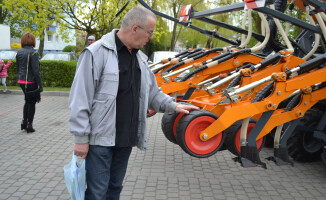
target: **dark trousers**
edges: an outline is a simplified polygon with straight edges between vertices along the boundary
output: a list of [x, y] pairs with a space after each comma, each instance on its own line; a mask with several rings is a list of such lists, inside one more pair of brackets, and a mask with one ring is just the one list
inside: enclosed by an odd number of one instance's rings
[[[24, 93], [25, 98], [25, 102], [23, 112], [23, 120], [28, 122], [32, 124], [33, 122], [34, 117], [35, 113], [35, 106], [36, 102], [32, 102], [32, 103], [27, 101], [26, 99], [25, 90], [25, 84], [20, 84], [20, 86], [22, 90]], [[35, 83], [33, 84], [27, 84], [26, 92], [27, 91], [32, 91], [37, 89], [38, 87], [39, 86]]]
[[85, 200], [120, 200], [120, 194], [123, 188], [122, 184], [126, 173], [128, 162], [132, 149], [132, 147], [106, 147], [102, 146], [90, 145], [88, 154], [86, 158], [86, 177], [87, 187], [85, 195]]

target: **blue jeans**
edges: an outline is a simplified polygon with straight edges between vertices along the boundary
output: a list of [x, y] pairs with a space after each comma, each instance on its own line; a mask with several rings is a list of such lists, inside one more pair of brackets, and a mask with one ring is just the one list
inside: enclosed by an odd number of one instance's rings
[[85, 195], [85, 200], [120, 200], [120, 194], [123, 188], [122, 184], [126, 173], [129, 157], [132, 151], [132, 147], [106, 147], [102, 146], [90, 145], [88, 154], [86, 158], [86, 177], [87, 187]]
[[3, 91], [5, 92], [7, 90], [6, 87], [6, 78], [1, 78], [1, 82], [4, 88]]

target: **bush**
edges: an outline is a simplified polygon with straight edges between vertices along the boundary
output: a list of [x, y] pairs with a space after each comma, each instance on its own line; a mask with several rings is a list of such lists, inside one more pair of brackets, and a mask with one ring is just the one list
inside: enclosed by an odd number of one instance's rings
[[[73, 81], [77, 64], [77, 61], [41, 61], [41, 75], [42, 83], [44, 87], [70, 87]], [[6, 81], [7, 85], [12, 86], [18, 86], [17, 73], [16, 60], [12, 60], [12, 64], [11, 65], [8, 69], [8, 76]], [[4, 62], [7, 63], [8, 59]]]
[[64, 47], [62, 51], [65, 52], [75, 52], [76, 48], [76, 46], [69, 45], [65, 47]]
[[12, 43], [11, 46], [11, 48], [16, 49], [20, 49], [21, 48], [21, 44], [19, 43]]

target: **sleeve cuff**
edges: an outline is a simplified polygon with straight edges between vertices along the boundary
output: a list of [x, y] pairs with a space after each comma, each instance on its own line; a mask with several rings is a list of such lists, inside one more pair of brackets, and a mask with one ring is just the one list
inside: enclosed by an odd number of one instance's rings
[[168, 104], [167, 111], [166, 112], [170, 113], [174, 113], [177, 105], [179, 104], [173, 101], [172, 101]]
[[89, 143], [89, 136], [87, 135], [85, 136], [75, 136], [75, 140], [74, 138], [75, 144], [82, 144]]

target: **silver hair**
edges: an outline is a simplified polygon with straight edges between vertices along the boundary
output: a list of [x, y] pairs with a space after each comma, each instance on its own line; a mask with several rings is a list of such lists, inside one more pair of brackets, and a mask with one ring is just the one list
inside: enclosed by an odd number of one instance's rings
[[126, 29], [124, 28], [129, 28], [134, 25], [142, 25], [144, 26], [147, 20], [147, 17], [150, 16], [154, 18], [155, 20], [157, 19], [154, 13], [148, 9], [142, 6], [138, 6], [134, 7], [126, 13], [121, 25], [121, 28]]

